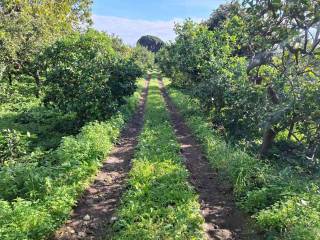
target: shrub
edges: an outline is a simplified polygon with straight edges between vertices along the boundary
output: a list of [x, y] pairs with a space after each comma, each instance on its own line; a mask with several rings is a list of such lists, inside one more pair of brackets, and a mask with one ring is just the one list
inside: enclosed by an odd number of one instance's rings
[[155, 58], [155, 54], [151, 52], [146, 48], [139, 45], [138, 46], [134, 48], [132, 52], [132, 56], [131, 56], [134, 61], [140, 68], [145, 70], [145, 71], [152, 68], [154, 64]]
[[1, 131], [0, 132], [0, 166], [7, 162], [13, 162], [27, 153], [28, 145], [28, 137], [30, 137], [29, 132], [27, 135], [23, 135], [21, 132], [11, 129], [5, 129]]
[[80, 120], [84, 122], [88, 120], [102, 120], [112, 116], [120, 105], [124, 103], [124, 98], [133, 94], [136, 88], [135, 83], [136, 78], [142, 73], [138, 66], [131, 60], [123, 57], [114, 51], [112, 40], [108, 35], [92, 30], [82, 34], [74, 34], [55, 43], [54, 45], [47, 49], [44, 56], [47, 62], [48, 73], [46, 83], [46, 96], [44, 100], [47, 105], [51, 105], [60, 109], [65, 112], [75, 112]]

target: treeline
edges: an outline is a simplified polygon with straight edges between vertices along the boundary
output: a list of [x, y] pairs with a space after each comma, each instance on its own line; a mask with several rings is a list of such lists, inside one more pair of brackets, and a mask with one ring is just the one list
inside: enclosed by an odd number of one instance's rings
[[162, 49], [158, 55], [157, 60], [162, 71], [171, 78], [174, 85], [183, 89], [193, 97], [199, 100], [203, 111], [207, 112], [216, 129], [228, 140], [250, 149], [257, 153], [262, 157], [274, 157], [278, 159], [284, 159], [310, 167], [318, 167], [320, 138], [320, 3], [316, 0], [301, 0], [293, 1], [285, 0], [265, 1], [245, 0], [241, 2], [235, 1], [222, 5], [214, 11], [208, 20], [200, 24], [187, 20], [176, 27], [176, 41]]

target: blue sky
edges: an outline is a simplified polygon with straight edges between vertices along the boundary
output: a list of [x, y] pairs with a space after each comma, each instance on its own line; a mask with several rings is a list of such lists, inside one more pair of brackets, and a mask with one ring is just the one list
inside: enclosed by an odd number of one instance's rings
[[207, 18], [213, 10], [221, 4], [226, 2], [226, 0], [94, 0], [93, 13], [94, 27], [112, 34], [120, 36], [127, 44], [134, 45], [140, 36], [148, 34], [155, 35], [165, 40], [166, 41], [173, 40], [175, 36], [173, 29], [175, 23], [184, 21], [182, 20], [189, 17], [196, 21], [200, 21]]

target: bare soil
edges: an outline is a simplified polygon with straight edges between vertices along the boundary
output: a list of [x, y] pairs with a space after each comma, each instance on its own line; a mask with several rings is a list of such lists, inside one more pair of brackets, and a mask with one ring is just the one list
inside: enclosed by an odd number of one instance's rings
[[58, 240], [73, 240], [84, 239], [89, 240], [104, 239], [108, 232], [112, 223], [116, 220], [114, 215], [122, 194], [125, 189], [127, 176], [131, 168], [130, 163], [134, 155], [134, 151], [138, 141], [138, 136], [143, 126], [146, 101], [150, 77], [149, 77], [145, 84], [145, 88], [141, 97], [137, 111], [122, 132], [118, 143], [114, 148], [90, 187], [85, 192], [72, 212], [70, 218], [54, 235], [51, 239]]
[[192, 135], [183, 118], [168, 95], [160, 78], [159, 79], [159, 83], [162, 94], [165, 100], [176, 135], [181, 147], [181, 153], [185, 161], [186, 166], [190, 174], [189, 180], [190, 184], [194, 186], [199, 195], [199, 199], [201, 206], [201, 212], [205, 220], [204, 228], [207, 239], [222, 240], [257, 239], [261, 239], [258, 236], [248, 230], [248, 226], [250, 222], [249, 218], [239, 210], [236, 207], [231, 185], [222, 181], [218, 174], [210, 165], [203, 153], [200, 146]]

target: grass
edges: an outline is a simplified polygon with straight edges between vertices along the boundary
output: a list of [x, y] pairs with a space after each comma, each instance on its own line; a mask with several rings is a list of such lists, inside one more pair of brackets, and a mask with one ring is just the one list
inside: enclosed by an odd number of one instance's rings
[[143, 80], [139, 80], [139, 90], [133, 96], [128, 99], [128, 103], [120, 108], [118, 113], [106, 122], [93, 122], [88, 124], [83, 127], [78, 135], [74, 136], [65, 137], [57, 148], [49, 153], [40, 161], [20, 162], [13, 164], [6, 164], [0, 168], [0, 240], [15, 240], [44, 239], [63, 223], [68, 217], [71, 210], [79, 196], [90, 182], [95, 175], [101, 165], [101, 161], [105, 159], [111, 149], [127, 119], [129, 118], [136, 108], [142, 88]]
[[[204, 151], [211, 164], [221, 175], [226, 181], [230, 181], [234, 187], [234, 193], [238, 201], [239, 206], [245, 211], [251, 213], [256, 220], [258, 228], [265, 233], [266, 239], [315, 240], [320, 240], [320, 203], [319, 178], [314, 179], [301, 173], [297, 167], [297, 169], [289, 165], [280, 167], [258, 159], [246, 153], [238, 147], [227, 144], [213, 129], [206, 116], [201, 110], [198, 102], [176, 89], [169, 87], [169, 93], [173, 101], [185, 118], [189, 127], [202, 145]], [[169, 86], [170, 81], [166, 80], [164, 85]]]
[[30, 133], [30, 150], [41, 149], [39, 150], [44, 151], [58, 147], [62, 137], [66, 135], [76, 134], [78, 130], [76, 126], [74, 114], [64, 114], [55, 109], [49, 109], [44, 107], [41, 103], [41, 98], [36, 98], [34, 94], [35, 90], [35, 86], [34, 82], [26, 77], [21, 77], [20, 79], [16, 80], [12, 86], [8, 86], [6, 83], [0, 82], [1, 87], [0, 92], [0, 129], [15, 129], [23, 134]]
[[113, 227], [114, 236], [111, 239], [123, 240], [170, 239], [203, 239], [203, 230], [202, 228], [203, 220], [200, 214], [200, 207], [198, 203], [198, 197], [192, 187], [187, 183], [188, 173], [183, 164], [183, 160], [179, 153], [180, 148], [175, 136], [174, 131], [170, 123], [168, 114], [156, 80], [151, 80], [145, 118], [145, 125], [142, 133], [139, 139], [138, 150], [136, 153], [132, 169], [129, 176], [128, 189], [122, 200], [120, 208], [117, 213], [118, 219]]

